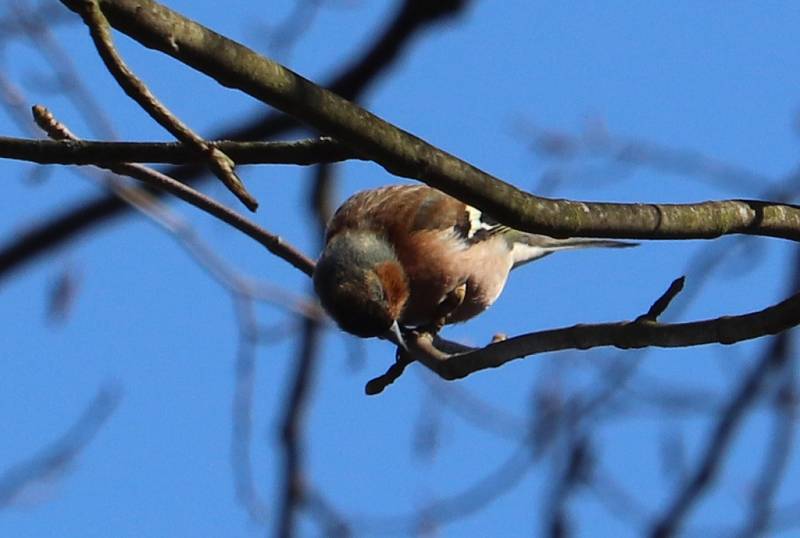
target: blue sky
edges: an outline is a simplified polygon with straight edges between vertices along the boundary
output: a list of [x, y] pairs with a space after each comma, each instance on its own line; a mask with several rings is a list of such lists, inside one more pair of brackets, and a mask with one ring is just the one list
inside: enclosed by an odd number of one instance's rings
[[[797, 167], [800, 58], [795, 52], [800, 6], [788, 2], [491, 2], [478, 0], [456, 20], [425, 32], [363, 101], [377, 115], [533, 193], [558, 176], [550, 195], [576, 199], [665, 202], [758, 197]], [[0, 388], [0, 470], [29, 458], [68, 429], [101, 386], [114, 385], [122, 395], [117, 409], [67, 474], [32, 500], [7, 507], [0, 515], [1, 536], [254, 536], [264, 534], [235, 501], [229, 451], [237, 328], [230, 296], [168, 235], [143, 217], [134, 215], [101, 228], [0, 282], [4, 368]], [[380, 397], [365, 397], [363, 383], [389, 366], [394, 353], [386, 343], [369, 341], [358, 348], [350, 337], [326, 330], [306, 428], [308, 478], [361, 531], [383, 516], [408, 514], [469, 488], [517, 453], [524, 430], [510, 440], [476, 426], [449, 403], [463, 391], [510, 416], [511, 424], [525, 424], [535, 412], [534, 394], [580, 394], [597, 388], [599, 367], [611, 363], [614, 352], [568, 352], [532, 357], [446, 386], [415, 365]], [[725, 238], [714, 242], [650, 242], [633, 250], [576, 252], [553, 256], [515, 272], [498, 304], [477, 319], [445, 331], [450, 338], [480, 345], [497, 332], [513, 334], [574, 324], [629, 319], [642, 314], [675, 277], [687, 274], [687, 293], [676, 300], [665, 319], [682, 321], [757, 310], [784, 298], [794, 257], [782, 240]], [[659, 513], [679, 484], [680, 471], [663, 464], [670, 440], [681, 439], [687, 470], [693, 470], [715, 416], [709, 412], [658, 414], [647, 402], [653, 388], [699, 391], [717, 405], [758, 357], [763, 341], [734, 346], [647, 352], [623, 399], [621, 414], [593, 429], [592, 442], [601, 469], [636, 498], [652, 517]], [[311, 80], [322, 81], [372, 39], [394, 11], [395, 2], [326, 2], [292, 49], [272, 50], [268, 36], [290, 11], [292, 2], [212, 2], [168, 1], [170, 7], [279, 60]], [[202, 134], [262, 112], [263, 106], [117, 34], [117, 42], [128, 63], [168, 106]], [[253, 434], [254, 481], [273, 518], [280, 461], [276, 448], [281, 409], [296, 355], [296, 343], [290, 339], [258, 349]], [[746, 516], [750, 493], [773, 428], [764, 404], [745, 423], [712, 493], [691, 513], [686, 529], [736, 529]], [[526, 469], [518, 484], [475, 513], [438, 528], [440, 536], [537, 536], [554, 475], [552, 450]], [[752, 174], [747, 185], [720, 184], [702, 175], [616, 161], [601, 150], [559, 158], [532, 150], [537, 133], [575, 138], [600, 125], [617, 138], [706, 157], [705, 172], [721, 163]], [[94, 184], [64, 168], [50, 167], [42, 181], [30, 181], [31, 166], [2, 160], [6, 191], [0, 214], [0, 244], [46, 216], [99, 192]], [[262, 205], [253, 219], [313, 255], [317, 244], [305, 204], [310, 170], [286, 166], [245, 167], [241, 174]], [[128, 100], [102, 67], [81, 24], [60, 25], [55, 33], [122, 140], [169, 140], [169, 136]], [[175, 201], [170, 208], [187, 219], [197, 234], [241, 273], [308, 297], [308, 279], [233, 230]], [[50, 69], [32, 45], [17, 42], [5, 48], [0, 69], [21, 86], [29, 103], [44, 103], [81, 137], [99, 137], [65, 97], [41, 87]], [[577, 536], [637, 536], [642, 528], [610, 513], [589, 489], [582, 489], [569, 504]], [[360, 189], [401, 181], [371, 163], [348, 163], [338, 168], [338, 200]], [[66, 269], [78, 279], [77, 295], [65, 322], [55, 325], [46, 316], [50, 287]], [[708, 280], [693, 269], [696, 258], [715, 249], [734, 251]], [[779, 507], [797, 500], [791, 480], [800, 469], [793, 459], [776, 500]], [[437, 450], [422, 456], [413, 448], [425, 429], [436, 432]], [[258, 318], [267, 327], [288, 319], [279, 308], [258, 307]], [[0, 135], [25, 135], [7, 114], [0, 114]], [[208, 184], [207, 192], [243, 212], [222, 187]], [[318, 528], [304, 519], [300, 535], [315, 536]]]

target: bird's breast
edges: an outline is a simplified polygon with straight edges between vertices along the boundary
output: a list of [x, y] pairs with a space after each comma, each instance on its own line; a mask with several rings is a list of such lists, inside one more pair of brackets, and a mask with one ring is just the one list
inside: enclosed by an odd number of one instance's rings
[[441, 232], [417, 239], [416, 243], [422, 245], [422, 250], [407, 260], [401, 258], [409, 281], [410, 295], [400, 321], [406, 326], [418, 326], [434, 322], [442, 315], [441, 306], [447, 303], [448, 297], [460, 286], [465, 285], [463, 301], [446, 314], [446, 323], [461, 322], [476, 316], [490, 306], [502, 292], [513, 262], [508, 245], [502, 237], [494, 237], [478, 243], [467, 245], [449, 240]]

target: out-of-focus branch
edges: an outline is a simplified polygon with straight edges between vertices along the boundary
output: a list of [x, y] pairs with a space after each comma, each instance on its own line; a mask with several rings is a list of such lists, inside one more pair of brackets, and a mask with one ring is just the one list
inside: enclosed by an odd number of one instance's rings
[[474, 394], [464, 384], [455, 384], [445, 383], [440, 379], [421, 370], [420, 376], [427, 386], [429, 395], [435, 400], [437, 406], [443, 406], [450, 409], [452, 413], [473, 426], [507, 440], [519, 441], [530, 435], [531, 426], [529, 417], [522, 415], [517, 415], [495, 403], [483, 399]]
[[76, 5], [79, 13], [88, 27], [93, 41], [101, 58], [109, 71], [126, 94], [136, 102], [157, 122], [180, 141], [192, 148], [205, 157], [212, 171], [239, 200], [253, 212], [258, 207], [258, 203], [248, 191], [234, 170], [235, 162], [217, 147], [210, 145], [172, 113], [127, 66], [115, 48], [108, 23], [99, 5], [97, 0], [79, 0]]
[[[59, 21], [77, 22], [73, 16], [66, 17], [67, 13], [57, 4], [46, 2], [37, 7], [33, 7], [31, 2], [16, 1], [10, 2], [13, 13], [13, 29], [0, 25], [0, 36], [8, 37], [14, 36], [16, 32], [22, 32], [30, 43], [51, 67], [56, 83], [55, 92], [68, 98], [86, 121], [95, 136], [105, 139], [117, 139], [118, 137], [110, 119], [101, 106], [98, 100], [94, 98], [75, 65], [72, 52], [67, 50], [69, 43], [63, 43], [54, 35], [53, 30]], [[27, 115], [28, 103], [24, 107]]]
[[[783, 366], [791, 355], [791, 334], [784, 332], [773, 339], [758, 362], [741, 382], [720, 414], [719, 418], [710, 436], [697, 466], [687, 479], [679, 488], [663, 513], [655, 522], [650, 531], [651, 538], [665, 538], [673, 535], [679, 530], [690, 510], [698, 501], [714, 480], [738, 426], [761, 393], [769, 377]], [[796, 269], [790, 288], [795, 291], [800, 287], [800, 265], [795, 265]], [[800, 257], [800, 249], [796, 253]]]
[[551, 497], [545, 515], [548, 519], [544, 528], [544, 534], [553, 538], [560, 538], [571, 535], [571, 518], [567, 508], [570, 495], [574, 489], [586, 481], [586, 476], [592, 458], [589, 440], [579, 436], [575, 439], [575, 432], [567, 432], [568, 437], [571, 437], [563, 452], [564, 460], [557, 478], [553, 481]]
[[796, 376], [794, 371], [796, 361], [791, 357], [784, 364], [775, 389], [772, 403], [774, 428], [758, 481], [751, 493], [750, 515], [746, 524], [738, 536], [742, 538], [756, 538], [763, 535], [770, 525], [774, 510], [773, 504], [779, 488], [786, 478], [785, 473], [793, 453], [792, 448], [795, 442], [797, 410]]
[[37, 129], [30, 120], [29, 109], [24, 96], [18, 87], [2, 73], [0, 73], [0, 102], [21, 130], [26, 131], [35, 137], [38, 134]]
[[[276, 107], [361, 152], [394, 174], [421, 180], [475, 206], [516, 229], [559, 237], [577, 236], [652, 239], [705, 239], [738, 233], [800, 239], [800, 208], [790, 205], [760, 201], [730, 200], [689, 204], [632, 204], [598, 203], [549, 199], [528, 194], [400, 129], [244, 46], [221, 36], [151, 0], [97, 0], [111, 25], [147, 46], [161, 51], [212, 77], [224, 86], [237, 88], [270, 105]], [[74, 11], [80, 8], [80, 0], [61, 0]]]
[[[305, 321], [299, 338], [300, 346], [290, 391], [285, 405], [281, 430], [281, 444], [283, 459], [283, 472], [279, 483], [280, 493], [279, 511], [276, 519], [275, 536], [279, 538], [289, 538], [295, 534], [297, 514], [302, 507], [309, 507], [309, 501], [313, 499], [313, 504], [317, 509], [326, 505], [319, 493], [313, 496], [308, 495], [313, 491], [308, 482], [304, 465], [305, 440], [303, 428], [307, 409], [311, 395], [313, 379], [319, 357], [319, 342], [321, 337], [322, 321], [308, 317]], [[333, 167], [329, 165], [320, 165], [312, 170], [313, 176], [312, 188], [309, 194], [309, 211], [313, 218], [318, 237], [323, 238], [326, 224], [331, 215], [332, 209], [331, 196], [334, 181]], [[317, 511], [317, 515], [329, 519], [326, 514], [330, 515], [330, 510]]]
[[[33, 20], [37, 21], [46, 20], [52, 26], [74, 23], [74, 18], [68, 17], [66, 13], [56, 4], [49, 2], [43, 2], [39, 5], [25, 10], [15, 10], [14, 14], [0, 18], [0, 35], [7, 39], [15, 37], [27, 31], [30, 25]], [[20, 24], [20, 18], [23, 18], [23, 24]]]
[[[601, 158], [615, 165], [647, 167], [657, 171], [701, 178], [720, 186], [742, 192], [759, 192], [774, 179], [755, 171], [722, 161], [695, 151], [660, 145], [649, 141], [626, 138], [609, 132], [602, 121], [595, 120], [590, 122], [582, 133], [576, 134], [542, 128], [525, 118], [521, 118], [512, 125], [513, 134], [522, 138], [522, 142], [528, 144], [540, 155], [564, 162], [582, 158]], [[553, 190], [544, 185], [539, 185], [542, 190]]]
[[[204, 211], [239, 230], [263, 245], [272, 253], [309, 275], [313, 272], [314, 262], [276, 235], [272, 234], [235, 212], [196, 190], [166, 175], [139, 164], [123, 163], [102, 165], [104, 167], [116, 173], [128, 176], [167, 191], [190, 204]], [[45, 107], [39, 105], [32, 107], [36, 123], [54, 139], [74, 139], [74, 135], [62, 124], [56, 120]]]
[[323, 496], [316, 491], [305, 491], [305, 508], [316, 518], [324, 536], [331, 538], [347, 538], [352, 535], [349, 522], [337, 511], [332, 506]]
[[504, 494], [519, 485], [533, 468], [535, 463], [531, 443], [525, 440], [504, 460], [496, 463], [490, 471], [463, 490], [452, 495], [435, 500], [415, 512], [403, 515], [387, 516], [382, 517], [358, 516], [352, 517], [354, 530], [382, 536], [393, 534], [414, 535], [427, 526], [445, 524], [471, 515], [486, 507]]
[[317, 358], [320, 333], [319, 328], [320, 322], [311, 318], [306, 318], [303, 328], [299, 336], [299, 350], [292, 382], [286, 402], [281, 429], [281, 443], [283, 459], [282, 474], [278, 482], [281, 486], [279, 506], [276, 519], [275, 536], [281, 538], [289, 538], [294, 535], [296, 516], [299, 508], [303, 505], [305, 490], [303, 466], [304, 446], [301, 429], [303, 424]]
[[241, 295], [235, 295], [235, 305], [239, 330], [239, 339], [235, 365], [235, 386], [232, 409], [231, 458], [236, 496], [253, 521], [259, 524], [265, 524], [268, 520], [267, 504], [261, 499], [254, 481], [250, 446], [252, 441], [252, 421], [256, 366], [256, 348], [259, 338], [252, 301]]
[[115, 410], [121, 398], [120, 390], [115, 387], [103, 387], [85, 409], [77, 421], [58, 439], [36, 456], [27, 461], [15, 465], [0, 475], [0, 510], [15, 502], [30, 487], [56, 481], [78, 457], [99, 431]]
[[265, 33], [270, 51], [276, 55], [285, 57], [290, 50], [311, 26], [323, 6], [323, 2], [319, 0], [299, 0], [293, 3], [292, 10], [282, 22], [272, 27], [263, 27], [259, 33]]
[[722, 413], [709, 439], [698, 466], [677, 492], [672, 502], [654, 524], [649, 534], [653, 538], [665, 538], [674, 535], [680, 528], [689, 511], [712, 482], [722, 464], [723, 457], [738, 426], [760, 393], [766, 379], [786, 357], [782, 349], [786, 347], [787, 334], [785, 333], [776, 337], [763, 356], [733, 394], [728, 404]]

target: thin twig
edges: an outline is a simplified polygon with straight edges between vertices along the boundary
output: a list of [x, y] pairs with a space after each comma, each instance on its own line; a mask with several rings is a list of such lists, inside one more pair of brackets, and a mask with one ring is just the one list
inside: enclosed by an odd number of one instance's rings
[[[205, 159], [195, 151], [183, 143], [147, 142], [113, 142], [89, 140], [43, 140], [7, 137], [0, 136], [0, 157], [44, 164], [106, 164], [114, 162], [180, 164], [201, 162]], [[207, 141], [209, 145], [220, 149], [241, 164], [278, 164], [309, 165], [353, 159], [360, 159], [347, 147], [328, 137], [283, 142], [271, 142]]]
[[237, 500], [241, 503], [253, 521], [263, 526], [268, 520], [267, 503], [263, 501], [258, 492], [253, 476], [251, 451], [252, 433], [252, 419], [256, 369], [256, 347], [259, 338], [252, 301], [247, 297], [240, 295], [234, 295], [239, 331], [238, 347], [235, 363], [235, 385], [232, 408], [231, 463]]
[[672, 301], [683, 289], [685, 281], [685, 276], [681, 276], [673, 281], [667, 290], [657, 299], [646, 313], [636, 319], [635, 322], [656, 322], [662, 313], [668, 308]]
[[[279, 237], [270, 233], [259, 226], [207, 196], [161, 173], [139, 164], [120, 163], [101, 166], [116, 173], [128, 176], [167, 191], [241, 231], [264, 246], [272, 253], [309, 275], [313, 272], [314, 262]], [[37, 104], [33, 109], [34, 119], [49, 135], [55, 138], [73, 136], [65, 126], [56, 120], [52, 114], [43, 106]]]
[[212, 171], [239, 200], [249, 209], [254, 212], [259, 204], [248, 191], [234, 171], [235, 162], [217, 147], [210, 145], [172, 113], [166, 106], [161, 103], [149, 89], [130, 69], [114, 47], [109, 24], [97, 0], [80, 0], [80, 14], [88, 27], [93, 41], [101, 58], [109, 71], [126, 94], [136, 102], [157, 122], [180, 141], [195, 149], [199, 153], [205, 156]]
[[416, 535], [421, 525], [446, 524], [473, 514], [495, 502], [505, 493], [513, 489], [521, 483], [532, 469], [535, 463], [530, 444], [523, 440], [506, 459], [495, 465], [490, 471], [463, 490], [453, 495], [435, 500], [417, 511], [401, 515], [377, 517], [355, 515], [351, 518], [355, 531], [383, 536], [399, 532], [405, 535]]
[[365, 386], [365, 394], [370, 395], [375, 395], [379, 394], [398, 379], [403, 373], [408, 365], [415, 361], [410, 354], [399, 348], [398, 350], [395, 361], [387, 370], [384, 374], [370, 380]]

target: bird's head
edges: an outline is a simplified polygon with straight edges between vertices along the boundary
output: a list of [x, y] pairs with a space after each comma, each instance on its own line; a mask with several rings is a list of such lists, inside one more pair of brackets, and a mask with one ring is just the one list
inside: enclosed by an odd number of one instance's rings
[[323, 307], [343, 330], [361, 337], [385, 336], [390, 330], [402, 342], [399, 331], [398, 320], [406, 304], [409, 294], [407, 277], [391, 245], [383, 237], [371, 232], [339, 232], [330, 238], [316, 266], [313, 276], [314, 286]]

